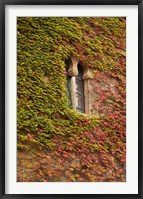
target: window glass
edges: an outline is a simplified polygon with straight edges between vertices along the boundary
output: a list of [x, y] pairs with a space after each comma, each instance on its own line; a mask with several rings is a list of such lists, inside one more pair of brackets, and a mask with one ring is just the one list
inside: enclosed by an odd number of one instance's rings
[[84, 86], [82, 77], [83, 75], [82, 67], [78, 64], [78, 72], [79, 72], [77, 77], [76, 78], [76, 110], [80, 112], [84, 112]]

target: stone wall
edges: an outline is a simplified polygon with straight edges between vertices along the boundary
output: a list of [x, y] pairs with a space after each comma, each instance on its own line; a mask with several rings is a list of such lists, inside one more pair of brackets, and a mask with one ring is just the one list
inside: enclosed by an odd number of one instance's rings
[[113, 96], [118, 98], [119, 94], [118, 85], [118, 80], [110, 75], [106, 72], [94, 71], [94, 78], [90, 81], [90, 85], [89, 90], [91, 97], [91, 113], [92, 115], [105, 114], [112, 110], [114, 108], [114, 104], [112, 100]]

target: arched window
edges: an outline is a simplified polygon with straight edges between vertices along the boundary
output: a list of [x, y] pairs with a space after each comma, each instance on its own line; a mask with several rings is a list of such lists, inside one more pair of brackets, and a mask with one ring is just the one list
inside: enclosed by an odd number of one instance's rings
[[90, 83], [90, 79], [92, 79], [92, 73], [91, 69], [84, 66], [84, 71], [83, 68], [79, 63], [80, 63], [78, 58], [74, 57], [72, 57], [66, 62], [67, 74], [67, 84], [66, 86], [67, 88], [68, 104], [72, 109], [82, 113], [91, 114], [91, 98]]
[[83, 76], [83, 72], [82, 68], [78, 63], [78, 75], [76, 77], [76, 82], [75, 80], [76, 86], [76, 109], [79, 113], [80, 112], [84, 113], [85, 111], [85, 106], [84, 102], [85, 104], [84, 100], [85, 102], [84, 97], [84, 87]]

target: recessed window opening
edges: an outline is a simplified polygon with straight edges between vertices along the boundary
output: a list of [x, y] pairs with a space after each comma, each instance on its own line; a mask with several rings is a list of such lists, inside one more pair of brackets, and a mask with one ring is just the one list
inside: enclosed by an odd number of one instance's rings
[[91, 69], [84, 66], [84, 69], [80, 63], [79, 59], [75, 57], [71, 57], [66, 63], [67, 75], [67, 84], [66, 86], [67, 90], [68, 104], [71, 109], [72, 107], [72, 109], [82, 113], [91, 114], [91, 94], [90, 83], [90, 79], [92, 79], [92, 71]]
[[76, 109], [79, 113], [80, 112], [84, 113], [85, 111], [84, 92], [84, 87], [83, 76], [83, 72], [82, 68], [78, 63], [78, 75], [76, 77], [76, 82], [75, 80], [76, 86]]

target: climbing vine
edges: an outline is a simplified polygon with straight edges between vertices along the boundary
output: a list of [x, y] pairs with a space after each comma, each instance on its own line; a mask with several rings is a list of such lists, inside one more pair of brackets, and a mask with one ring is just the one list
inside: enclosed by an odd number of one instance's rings
[[[30, 151], [34, 148], [38, 150], [34, 152], [40, 162], [31, 167], [35, 172], [33, 179], [26, 178], [22, 174], [18, 174], [18, 181], [62, 181], [61, 176], [65, 177], [64, 181], [125, 181], [126, 143], [126, 60], [125, 56], [126, 40], [126, 19], [123, 17], [18, 17], [17, 20], [17, 136], [18, 150], [19, 154], [25, 151]], [[98, 94], [95, 105], [98, 103], [99, 110], [98, 114], [90, 116], [78, 113], [68, 107], [68, 102], [65, 85], [66, 81], [65, 73], [66, 61], [69, 57], [74, 55], [78, 57], [82, 63], [93, 70], [94, 76], [93, 84]], [[107, 87], [102, 88], [101, 83], [104, 85], [110, 84], [107, 81], [107, 75], [117, 80], [116, 86], [117, 92], [113, 92]], [[43, 150], [49, 151], [43, 154]], [[43, 158], [40, 160], [40, 152]], [[76, 159], [76, 163], [72, 160]]]

